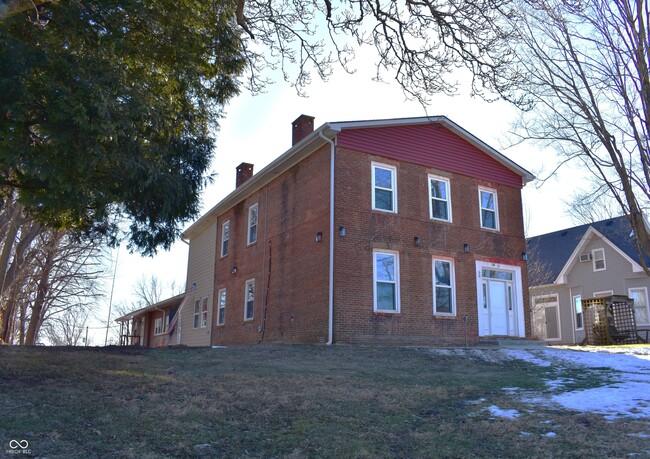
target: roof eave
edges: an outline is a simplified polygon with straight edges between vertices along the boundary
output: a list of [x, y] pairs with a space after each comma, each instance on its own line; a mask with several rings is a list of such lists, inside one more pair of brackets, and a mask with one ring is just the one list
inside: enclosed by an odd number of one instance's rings
[[534, 175], [511, 160], [498, 151], [445, 116], [432, 116], [428, 117], [422, 117], [379, 120], [357, 121], [330, 123], [340, 130], [347, 129], [372, 128], [378, 127], [437, 123], [442, 125], [451, 130], [504, 166], [521, 176], [523, 185], [536, 179]]
[[137, 316], [142, 315], [150, 311], [156, 310], [171, 306], [176, 302], [180, 302], [186, 296], [186, 292], [160, 301], [154, 304], [150, 305], [144, 307], [131, 312], [115, 319], [116, 322], [121, 322], [125, 320], [130, 320]]
[[326, 143], [320, 134], [332, 140], [340, 131], [328, 122], [317, 129], [270, 163], [219, 202], [182, 233], [182, 239], [190, 240], [211, 225], [219, 216], [244, 199], [308, 156]]

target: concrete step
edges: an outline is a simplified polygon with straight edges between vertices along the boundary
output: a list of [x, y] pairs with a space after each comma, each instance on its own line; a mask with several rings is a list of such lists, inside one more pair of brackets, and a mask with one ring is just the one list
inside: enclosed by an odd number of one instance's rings
[[515, 338], [487, 337], [479, 338], [479, 345], [485, 346], [515, 349], [542, 348], [547, 346], [546, 342], [538, 340]]

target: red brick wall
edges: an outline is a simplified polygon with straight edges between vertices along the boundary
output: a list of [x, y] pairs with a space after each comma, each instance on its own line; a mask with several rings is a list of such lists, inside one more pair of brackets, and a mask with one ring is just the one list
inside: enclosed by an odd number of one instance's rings
[[[497, 259], [502, 263], [521, 266], [526, 287], [525, 266], [521, 260], [521, 254], [525, 249], [520, 189], [481, 181], [473, 178], [339, 148], [336, 163], [336, 227], [346, 226], [347, 237], [337, 237], [335, 243], [335, 284], [334, 341], [345, 342], [465, 344], [466, 336], [470, 345], [478, 342], [478, 325], [475, 259]], [[373, 312], [373, 249], [399, 251], [401, 301], [400, 314], [381, 314]], [[435, 254], [455, 260], [456, 317], [433, 316], [432, 258]], [[397, 166], [398, 215], [373, 210], [371, 203], [371, 161]], [[428, 173], [450, 177], [453, 223], [430, 221], [428, 202]], [[499, 232], [480, 229], [478, 194], [478, 185], [498, 190]], [[527, 336], [530, 330], [529, 314], [525, 312]], [[463, 244], [470, 244], [470, 253], [464, 253]], [[413, 240], [416, 236], [420, 238], [420, 246], [416, 247]], [[524, 305], [528, 304], [527, 293], [524, 287]]]
[[[476, 260], [492, 259], [501, 263], [522, 266], [523, 286], [527, 286], [525, 265], [520, 258], [525, 249], [520, 189], [409, 163], [396, 161], [338, 147], [336, 162], [334, 342], [362, 342], [404, 344], [476, 344], [478, 336]], [[218, 221], [212, 340], [213, 345], [280, 341], [317, 343], [326, 341], [328, 330], [329, 198], [329, 149], [327, 145], [221, 216]], [[373, 313], [373, 249], [385, 249], [399, 252], [401, 300], [401, 312], [397, 315]], [[433, 316], [432, 256], [442, 256], [453, 259], [455, 268], [456, 317]], [[398, 215], [371, 210], [371, 161], [397, 166]], [[442, 223], [429, 220], [428, 173], [450, 177], [453, 223]], [[499, 231], [480, 230], [478, 185], [495, 189], [498, 195]], [[255, 202], [259, 204], [258, 241], [247, 247], [248, 207]], [[254, 319], [244, 321], [245, 281], [256, 280]], [[227, 218], [231, 222], [229, 254], [221, 259], [221, 225]], [[219, 291], [224, 287], [227, 292], [225, 326], [217, 325]], [[527, 292], [524, 287], [526, 334], [530, 333]], [[338, 237], [338, 226], [346, 226], [347, 237]], [[322, 232], [322, 243], [315, 242], [317, 232]], [[470, 244], [470, 253], [463, 253], [463, 244]], [[420, 238], [420, 247], [413, 244], [416, 236]]]
[[[325, 147], [301, 162], [219, 218], [216, 262], [212, 343], [217, 345], [276, 341], [317, 343], [326, 341], [328, 332], [329, 182], [330, 159], [329, 148]], [[254, 245], [247, 246], [248, 208], [255, 203], [259, 205], [258, 240]], [[256, 279], [254, 320], [244, 321], [245, 282]], [[221, 259], [221, 224], [228, 219], [231, 223], [229, 246], [229, 254]], [[218, 291], [225, 287], [227, 296], [224, 326], [218, 325]], [[322, 242], [315, 242], [317, 232], [322, 232]], [[237, 266], [237, 274], [232, 274], [232, 267]], [[265, 308], [267, 321], [262, 322]]]

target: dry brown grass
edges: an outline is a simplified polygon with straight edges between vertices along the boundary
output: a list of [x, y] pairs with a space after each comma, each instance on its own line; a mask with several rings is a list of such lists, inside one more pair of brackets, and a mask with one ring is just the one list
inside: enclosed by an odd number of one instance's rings
[[[626, 457], [629, 453], [648, 457], [650, 426], [643, 420], [606, 421], [599, 416], [525, 404], [503, 388], [512, 387], [535, 392], [546, 391], [543, 380], [552, 371], [519, 361], [490, 362], [470, 357], [434, 355], [418, 349], [381, 347], [264, 345], [211, 349], [168, 349], [164, 350], [104, 349], [0, 348], [0, 456], [8, 451], [11, 439], [27, 439], [33, 456], [53, 458], [265, 457], [303, 458], [460, 457], [536, 457]], [[492, 405], [521, 412], [517, 419], [498, 418], [486, 409]], [[600, 384], [607, 375], [592, 374], [580, 384]]]

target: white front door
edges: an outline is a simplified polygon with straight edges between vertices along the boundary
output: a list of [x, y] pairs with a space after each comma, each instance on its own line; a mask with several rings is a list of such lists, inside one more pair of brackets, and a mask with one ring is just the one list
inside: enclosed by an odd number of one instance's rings
[[509, 335], [508, 313], [507, 282], [495, 280], [491, 279], [487, 281], [488, 302], [487, 300], [490, 329], [490, 335]]
[[512, 266], [477, 261], [478, 270], [479, 318], [479, 336], [512, 336], [525, 337], [523, 319], [523, 299], [521, 289], [521, 272], [519, 266]]

